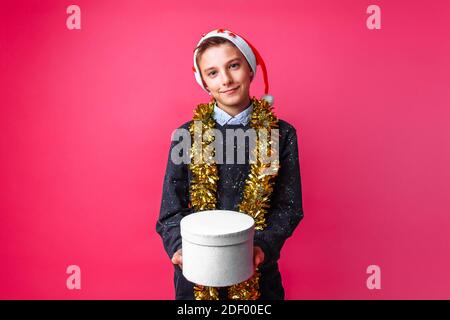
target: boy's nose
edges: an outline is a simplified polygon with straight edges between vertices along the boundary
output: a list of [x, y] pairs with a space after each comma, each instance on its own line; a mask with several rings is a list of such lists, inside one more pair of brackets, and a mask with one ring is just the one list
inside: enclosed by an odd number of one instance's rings
[[222, 75], [222, 81], [223, 85], [227, 85], [233, 82], [232, 78], [227, 72], [223, 72]]

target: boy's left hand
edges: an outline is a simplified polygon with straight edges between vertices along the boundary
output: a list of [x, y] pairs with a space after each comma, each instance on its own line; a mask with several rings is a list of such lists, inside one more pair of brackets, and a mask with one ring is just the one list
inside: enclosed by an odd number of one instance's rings
[[263, 251], [260, 246], [255, 246], [254, 249], [254, 260], [253, 258], [254, 264], [254, 269], [255, 269], [264, 261], [265, 255]]

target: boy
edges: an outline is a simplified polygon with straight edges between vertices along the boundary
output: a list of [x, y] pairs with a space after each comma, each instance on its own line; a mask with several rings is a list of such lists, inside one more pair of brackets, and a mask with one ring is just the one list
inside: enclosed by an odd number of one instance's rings
[[[198, 83], [211, 97], [211, 103], [199, 105], [194, 112], [194, 118], [179, 128], [189, 131], [193, 137], [195, 128], [194, 123], [200, 123], [203, 133], [211, 129], [218, 130], [224, 137], [225, 145], [207, 138], [203, 141], [194, 143], [190, 151], [191, 163], [179, 163], [172, 160], [178, 141], [172, 141], [164, 182], [160, 214], [156, 227], [163, 240], [164, 246], [175, 268], [174, 279], [176, 299], [284, 299], [284, 291], [278, 266], [281, 248], [303, 217], [297, 137], [295, 128], [286, 122], [275, 117], [270, 106], [270, 96], [260, 100], [250, 97], [249, 89], [259, 63], [263, 72], [266, 95], [268, 91], [267, 74], [263, 60], [254, 47], [237, 34], [223, 29], [217, 29], [203, 36], [194, 52], [194, 74]], [[255, 219], [254, 260], [255, 273], [253, 277], [238, 285], [222, 288], [205, 287], [189, 282], [182, 274], [182, 253], [179, 221], [185, 216], [194, 212], [213, 209], [239, 211], [250, 215]], [[257, 142], [253, 151], [247, 144], [242, 148], [235, 143], [235, 131], [247, 132], [252, 129], [278, 130], [279, 135], [278, 154], [273, 149], [271, 155], [277, 155], [276, 165], [269, 168], [261, 161], [250, 161], [248, 157], [264, 153]], [[194, 163], [197, 147], [207, 147], [213, 144], [216, 151], [221, 148], [212, 162]], [[229, 163], [228, 155], [232, 153], [232, 160], [238, 151], [245, 152], [245, 162]], [[227, 154], [227, 162], [222, 160], [223, 154]], [[231, 140], [225, 137], [233, 135]]]

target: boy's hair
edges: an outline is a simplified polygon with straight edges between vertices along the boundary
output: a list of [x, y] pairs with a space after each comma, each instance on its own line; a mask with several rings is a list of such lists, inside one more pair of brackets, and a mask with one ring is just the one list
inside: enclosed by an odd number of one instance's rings
[[196, 59], [197, 65], [199, 65], [199, 60], [201, 56], [208, 48], [221, 45], [227, 43], [232, 45], [237, 48], [232, 42], [224, 38], [218, 37], [212, 37], [203, 41], [194, 51], [198, 49]]
[[[207, 49], [212, 47], [217, 46], [224, 44], [230, 44], [234, 47], [240, 52], [239, 48], [238, 48], [230, 41], [224, 38], [220, 37], [212, 37], [205, 39], [198, 47], [194, 49], [194, 52], [198, 49], [196, 57], [196, 62], [198, 67], [199, 65], [199, 61], [202, 55]], [[244, 59], [247, 63], [251, 71], [252, 69], [246, 58], [244, 56]], [[201, 72], [200, 70], [200, 74], [201, 76]]]

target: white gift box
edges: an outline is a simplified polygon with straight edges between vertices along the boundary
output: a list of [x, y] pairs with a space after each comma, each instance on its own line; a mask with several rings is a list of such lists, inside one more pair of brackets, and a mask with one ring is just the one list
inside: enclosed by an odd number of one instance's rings
[[182, 240], [183, 274], [188, 280], [196, 284], [207, 286], [222, 287], [234, 285], [250, 278], [253, 274], [253, 252], [254, 220], [251, 216], [238, 212], [226, 210], [209, 210], [194, 213], [184, 217], [180, 223]]

